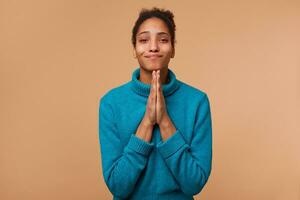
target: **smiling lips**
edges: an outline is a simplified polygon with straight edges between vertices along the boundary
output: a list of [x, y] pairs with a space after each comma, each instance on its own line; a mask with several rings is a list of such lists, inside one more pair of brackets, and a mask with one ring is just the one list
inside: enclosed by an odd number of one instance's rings
[[162, 55], [147, 55], [149, 56], [145, 56], [145, 57], [150, 59], [154, 59], [162, 57]]

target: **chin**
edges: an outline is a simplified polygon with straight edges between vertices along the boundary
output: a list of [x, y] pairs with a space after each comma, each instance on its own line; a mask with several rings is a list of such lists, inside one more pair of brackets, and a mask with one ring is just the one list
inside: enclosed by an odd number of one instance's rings
[[167, 66], [169, 65], [165, 65], [159, 62], [160, 63], [151, 62], [153, 63], [149, 62], [150, 63], [144, 62], [146, 63], [139, 63], [141, 68], [144, 70], [152, 73], [153, 70], [162, 70], [169, 67]]
[[159, 70], [162, 68], [159, 66], [155, 66], [149, 65], [151, 66], [147, 65], [140, 65], [142, 69], [143, 68], [145, 71], [152, 72], [154, 70]]
[[163, 68], [159, 66], [155, 66], [151, 68], [154, 70], [161, 70]]
[[151, 65], [147, 68], [154, 70], [162, 70], [164, 67], [161, 65]]

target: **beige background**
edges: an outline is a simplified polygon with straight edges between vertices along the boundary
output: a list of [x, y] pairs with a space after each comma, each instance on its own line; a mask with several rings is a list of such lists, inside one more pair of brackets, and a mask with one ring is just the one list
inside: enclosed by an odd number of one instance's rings
[[0, 0], [0, 7], [0, 196], [0, 200], [18, 200], [56, 199], [61, 200], [108, 199], [112, 197], [103, 180], [100, 162], [100, 150], [98, 138], [98, 109], [100, 97], [107, 91], [131, 79], [131, 72], [138, 66], [137, 61], [133, 58], [130, 40], [132, 27], [141, 8], [156, 6], [170, 9], [174, 12], [177, 29], [177, 37], [176, 54], [170, 65], [179, 79], [207, 92], [210, 99], [213, 124], [213, 169], [208, 183], [196, 199], [215, 200], [300, 200], [300, 130], [299, 125], [300, 111], [300, 0], [264, 1], [167, 1], [106, 1], [36, 0], [20, 1]]

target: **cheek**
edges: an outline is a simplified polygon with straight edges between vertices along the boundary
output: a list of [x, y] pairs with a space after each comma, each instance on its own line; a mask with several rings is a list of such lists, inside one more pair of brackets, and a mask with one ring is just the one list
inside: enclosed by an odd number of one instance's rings
[[136, 53], [139, 55], [143, 54], [145, 51], [145, 47], [141, 46], [136, 46]]
[[166, 53], [167, 54], [171, 54], [172, 52], [172, 46], [170, 45], [162, 45], [161, 47], [161, 51]]

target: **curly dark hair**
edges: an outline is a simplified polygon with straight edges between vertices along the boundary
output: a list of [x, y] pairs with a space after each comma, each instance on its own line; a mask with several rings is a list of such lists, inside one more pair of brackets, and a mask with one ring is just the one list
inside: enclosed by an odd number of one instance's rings
[[155, 7], [151, 8], [153, 9], [146, 9], [144, 8], [140, 11], [138, 19], [136, 21], [134, 26], [132, 30], [132, 36], [131, 40], [134, 47], [136, 46], [136, 35], [141, 24], [146, 20], [150, 18], [155, 17], [160, 19], [164, 21], [164, 22], [167, 26], [171, 36], [171, 43], [173, 48], [176, 41], [175, 38], [175, 34], [176, 26], [174, 20], [174, 14], [169, 10], [162, 9]]

